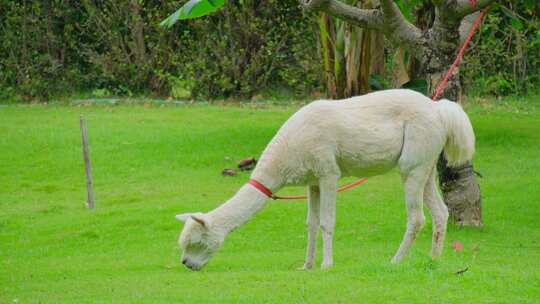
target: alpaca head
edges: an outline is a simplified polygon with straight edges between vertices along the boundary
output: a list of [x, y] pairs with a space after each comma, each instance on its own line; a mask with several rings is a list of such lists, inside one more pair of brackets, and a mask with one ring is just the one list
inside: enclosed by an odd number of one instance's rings
[[177, 219], [185, 223], [184, 227], [179, 237], [178, 241], [179, 245], [182, 250], [182, 263], [191, 270], [199, 270], [205, 266], [211, 258], [213, 253], [217, 251], [223, 242], [223, 238], [219, 236], [216, 232], [212, 231], [211, 223], [205, 214], [201, 213], [186, 213], [175, 216]]

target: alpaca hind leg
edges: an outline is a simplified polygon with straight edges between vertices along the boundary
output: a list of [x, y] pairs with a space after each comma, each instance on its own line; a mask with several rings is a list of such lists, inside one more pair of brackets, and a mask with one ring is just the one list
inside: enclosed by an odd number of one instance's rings
[[432, 216], [432, 231], [433, 229], [432, 241], [431, 256], [435, 258], [441, 255], [443, 249], [448, 217], [448, 210], [437, 190], [435, 177], [436, 175], [436, 167], [434, 166], [426, 184], [424, 191], [424, 202], [427, 206]]
[[316, 247], [316, 243], [318, 232], [320, 228], [320, 192], [318, 186], [308, 186], [308, 204], [307, 227], [307, 248], [305, 264], [304, 263], [303, 269], [310, 269], [314, 266], [314, 262]]
[[397, 252], [390, 262], [394, 263], [399, 262], [407, 252], [416, 238], [417, 234], [421, 229], [425, 221], [422, 206], [423, 193], [429, 173], [430, 168], [418, 167], [403, 175], [403, 181], [405, 189], [405, 198], [407, 210], [407, 224], [405, 233], [403, 239]]
[[330, 268], [333, 264], [333, 250], [332, 246], [335, 223], [335, 216], [336, 194], [338, 177], [327, 177], [319, 181], [320, 189], [320, 215], [323, 244], [323, 260], [320, 268]]

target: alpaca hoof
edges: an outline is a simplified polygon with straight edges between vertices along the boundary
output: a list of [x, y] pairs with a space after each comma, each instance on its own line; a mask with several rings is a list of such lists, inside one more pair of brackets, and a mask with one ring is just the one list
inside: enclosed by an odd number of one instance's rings
[[296, 269], [299, 271], [303, 271], [310, 270], [313, 268], [313, 263], [306, 263], [301, 267]]
[[314, 265], [313, 262], [305, 262], [303, 266], [297, 269], [300, 270], [308, 270], [312, 269]]
[[395, 256], [391, 259], [390, 263], [391, 261], [391, 264], [396, 264], [400, 262], [402, 258], [397, 256]]
[[332, 267], [333, 266], [333, 262], [323, 262], [321, 265], [321, 269], [328, 269]]

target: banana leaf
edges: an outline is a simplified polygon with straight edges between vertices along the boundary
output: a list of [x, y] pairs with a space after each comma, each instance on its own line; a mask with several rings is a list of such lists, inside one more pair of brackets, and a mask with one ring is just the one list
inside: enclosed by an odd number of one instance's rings
[[225, 5], [225, 0], [191, 0], [186, 3], [179, 9], [164, 20], [160, 24], [160, 26], [169, 28], [173, 26], [178, 20], [182, 20], [195, 18], [202, 17], [217, 11]]

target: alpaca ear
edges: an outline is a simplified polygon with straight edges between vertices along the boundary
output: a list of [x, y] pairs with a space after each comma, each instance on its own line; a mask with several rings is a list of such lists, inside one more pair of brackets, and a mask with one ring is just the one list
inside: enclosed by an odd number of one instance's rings
[[202, 226], [206, 228], [207, 227], [206, 222], [202, 217], [194, 215], [191, 215], [191, 218], [198, 223], [202, 225]]
[[176, 215], [176, 219], [183, 222], [186, 222], [188, 218], [193, 214], [191, 213], [185, 213], [183, 214], [178, 214]]

